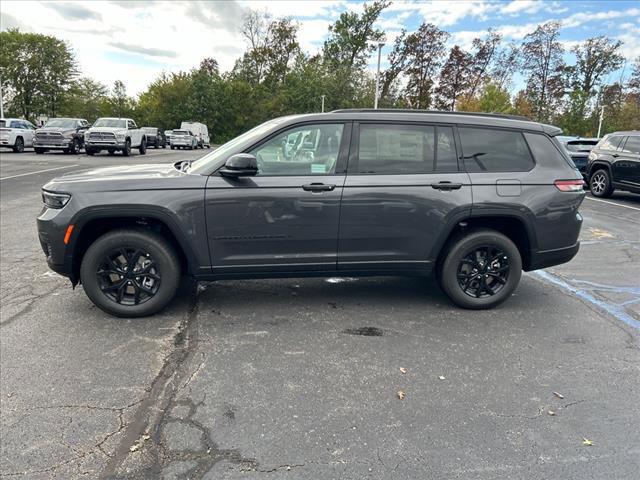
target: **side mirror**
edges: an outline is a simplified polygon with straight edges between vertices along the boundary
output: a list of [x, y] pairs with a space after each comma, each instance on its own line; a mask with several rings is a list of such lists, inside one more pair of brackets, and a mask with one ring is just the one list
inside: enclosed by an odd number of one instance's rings
[[243, 153], [239, 154], [236, 154], [227, 159], [224, 166], [218, 171], [222, 176], [229, 177], [254, 176], [258, 173], [257, 161], [256, 157], [250, 154]]

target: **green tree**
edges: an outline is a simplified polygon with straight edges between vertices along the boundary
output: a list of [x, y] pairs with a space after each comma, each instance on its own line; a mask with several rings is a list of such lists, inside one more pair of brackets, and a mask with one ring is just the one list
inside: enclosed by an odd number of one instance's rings
[[479, 103], [480, 111], [490, 113], [509, 113], [513, 110], [509, 93], [506, 89], [500, 88], [499, 86], [489, 82], [485, 87], [479, 99]]
[[36, 113], [46, 113], [51, 116], [55, 116], [62, 98], [71, 85], [77, 73], [76, 61], [69, 44], [52, 36], [20, 32], [17, 28], [0, 32], [0, 73], [3, 83], [3, 94], [6, 90], [9, 109], [22, 116], [31, 120]]
[[61, 116], [84, 118], [91, 122], [100, 117], [110, 114], [110, 106], [108, 102], [108, 89], [105, 85], [86, 77], [81, 77], [72, 83], [61, 100], [59, 111]]

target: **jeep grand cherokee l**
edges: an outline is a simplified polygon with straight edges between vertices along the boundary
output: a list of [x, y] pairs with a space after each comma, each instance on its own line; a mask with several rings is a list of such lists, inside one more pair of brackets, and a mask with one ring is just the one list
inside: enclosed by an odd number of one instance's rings
[[343, 275], [427, 275], [434, 271], [443, 290], [459, 307], [477, 309], [492, 307], [507, 299], [518, 285], [522, 270], [533, 270], [569, 261], [578, 252], [582, 217], [577, 210], [584, 199], [583, 180], [554, 137], [561, 132], [557, 127], [502, 116], [436, 112], [345, 110], [328, 113], [290, 116], [267, 121], [192, 163], [184, 161], [171, 165], [145, 165], [104, 168], [64, 175], [43, 186], [44, 209], [38, 218], [39, 238], [50, 268], [83, 285], [85, 292], [98, 307], [114, 315], [132, 317], [152, 314], [167, 305], [175, 294], [182, 271], [200, 280]]

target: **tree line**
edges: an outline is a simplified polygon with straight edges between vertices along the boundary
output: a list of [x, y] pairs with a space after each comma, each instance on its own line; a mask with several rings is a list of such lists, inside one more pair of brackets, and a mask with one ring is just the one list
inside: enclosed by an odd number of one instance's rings
[[[0, 32], [0, 71], [7, 114], [33, 119], [35, 115], [83, 117], [91, 121], [100, 116], [125, 116], [135, 118], [139, 124], [171, 129], [187, 119], [207, 123], [214, 142], [222, 142], [268, 119], [282, 115], [320, 111], [321, 95], [325, 95], [325, 109], [370, 107], [374, 104], [375, 74], [367, 66], [384, 33], [374, 25], [390, 2], [386, 0], [379, 0], [364, 6], [362, 13], [344, 12], [329, 27], [328, 36], [319, 53], [311, 55], [302, 50], [297, 37], [299, 26], [292, 18], [272, 18], [268, 14], [252, 11], [245, 16], [241, 33], [248, 47], [229, 72], [221, 72], [215, 58], [204, 58], [198, 67], [186, 72], [162, 73], [136, 98], [129, 96], [122, 80], [110, 87], [81, 75], [70, 45], [54, 37], [11, 30]], [[597, 132], [600, 108], [604, 107], [604, 132], [640, 127], [640, 57], [631, 65], [625, 65], [621, 42], [602, 36], [590, 38], [571, 47], [575, 63], [565, 63], [565, 49], [559, 39], [561, 23], [552, 21], [539, 25], [519, 43], [506, 42], [498, 32], [490, 29], [483, 38], [474, 39], [469, 49], [450, 44], [451, 34], [430, 23], [423, 23], [413, 32], [403, 30], [395, 39], [380, 78], [380, 107], [471, 111], [519, 114], [533, 120], [560, 125], [567, 134], [594, 136]], [[524, 88], [512, 93], [515, 75], [524, 78]], [[627, 74], [611, 81], [611, 74], [623, 68]]]

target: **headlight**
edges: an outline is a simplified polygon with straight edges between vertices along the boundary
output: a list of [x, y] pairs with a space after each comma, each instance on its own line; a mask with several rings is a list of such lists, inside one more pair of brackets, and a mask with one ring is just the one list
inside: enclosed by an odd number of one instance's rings
[[117, 140], [121, 142], [125, 140], [125, 134], [123, 133], [116, 133], [115, 135]]
[[85, 141], [89, 139], [90, 135], [89, 131], [85, 131], [84, 136]]
[[45, 205], [50, 208], [59, 209], [63, 208], [67, 204], [71, 197], [71, 195], [63, 193], [56, 193], [42, 190], [42, 198]]
[[63, 137], [66, 139], [72, 139], [74, 135], [75, 132], [71, 131], [69, 132], [63, 133]]

